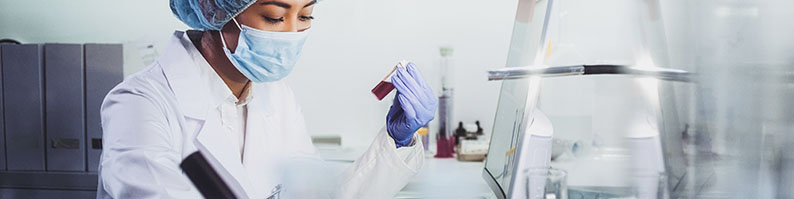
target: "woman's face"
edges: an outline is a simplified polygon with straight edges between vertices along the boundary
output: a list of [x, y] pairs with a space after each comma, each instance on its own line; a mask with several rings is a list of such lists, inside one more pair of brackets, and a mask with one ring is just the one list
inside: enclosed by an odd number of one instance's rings
[[238, 23], [260, 30], [276, 32], [298, 32], [307, 30], [311, 27], [313, 7], [317, 0], [258, 0], [236, 17]]

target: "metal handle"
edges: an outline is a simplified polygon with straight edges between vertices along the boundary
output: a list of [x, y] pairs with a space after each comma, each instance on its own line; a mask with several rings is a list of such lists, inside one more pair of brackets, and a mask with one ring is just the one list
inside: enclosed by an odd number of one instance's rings
[[672, 81], [689, 82], [693, 81], [693, 74], [682, 70], [661, 68], [639, 67], [633, 67], [625, 65], [608, 65], [583, 65], [561, 66], [541, 67], [537, 66], [515, 67], [492, 70], [488, 71], [488, 80], [501, 80], [518, 79], [532, 77], [555, 77], [564, 76], [587, 75], [602, 75], [606, 74], [621, 75], [632, 75], [657, 78], [658, 79]]

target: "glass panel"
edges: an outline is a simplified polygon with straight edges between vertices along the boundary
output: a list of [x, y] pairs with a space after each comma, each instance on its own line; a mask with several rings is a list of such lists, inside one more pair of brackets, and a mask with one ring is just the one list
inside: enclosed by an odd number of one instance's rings
[[[543, 25], [537, 23], [545, 1], [522, 0], [516, 19], [507, 67], [526, 66], [552, 66], [594, 64], [616, 64], [640, 67], [679, 69], [695, 73], [694, 82], [688, 83], [666, 81], [625, 75], [576, 76], [533, 79], [506, 80], [503, 84], [486, 168], [502, 183], [502, 189], [509, 187], [514, 157], [504, 153], [516, 146], [522, 127], [519, 121], [528, 118], [525, 108], [534, 109], [537, 96], [537, 108], [546, 113], [554, 125], [554, 140], [569, 140], [555, 143], [577, 143], [579, 147], [577, 154], [557, 157], [551, 166], [567, 170], [569, 189], [573, 191], [614, 190], [609, 194], [671, 198], [794, 198], [794, 153], [789, 153], [794, 147], [794, 105], [794, 37], [794, 13], [787, 8], [794, 7], [794, 1], [739, 1], [735, 0], [666, 2], [668, 23], [664, 24], [658, 0], [605, 0], [599, 1], [577, 0], [558, 0], [550, 11], [547, 35], [543, 36]], [[654, 178], [655, 171], [664, 172]], [[534, 93], [536, 85], [542, 92]], [[667, 184], [658, 184], [662, 178]]]
[[699, 74], [698, 84], [689, 90], [674, 90], [689, 96], [678, 100], [686, 102], [681, 110], [688, 110], [683, 133], [667, 138], [668, 143], [680, 143], [679, 149], [672, 148], [665, 151], [683, 151], [684, 161], [667, 161], [668, 168], [681, 168], [683, 178], [670, 183], [673, 197], [700, 198], [793, 198], [794, 194], [791, 188], [794, 184], [792, 149], [794, 122], [794, 87], [792, 83], [794, 68], [794, 26], [791, 22], [794, 16], [790, 9], [794, 5], [793, 1], [741, 1], [722, 0], [718, 1], [687, 1], [680, 5], [683, 17], [674, 17], [679, 21], [671, 21], [672, 27], [679, 27], [680, 31], [671, 32], [670, 38], [681, 38], [677, 41], [686, 45], [672, 51], [673, 62]]
[[[550, 78], [543, 78], [538, 108], [547, 114], [554, 126], [554, 139], [575, 141], [583, 146], [578, 155], [559, 156], [554, 159], [552, 166], [568, 171], [570, 189], [575, 190], [585, 187], [596, 190], [622, 190], [610, 194], [628, 197], [649, 198], [659, 192], [659, 173], [664, 171], [660, 133], [660, 123], [674, 118], [664, 118], [660, 110], [662, 105], [659, 93], [672, 85], [685, 83], [662, 83], [656, 79], [624, 75], [599, 75]], [[561, 0], [555, 2], [548, 33], [548, 47], [543, 64], [550, 66], [607, 64], [625, 65], [634, 68], [668, 68], [668, 59], [664, 28], [658, 2], [654, 0], [604, 0], [600, 1], [578, 0]]]
[[[501, 188], [506, 193], [512, 179], [514, 160], [514, 153], [507, 152], [515, 148], [521, 135], [519, 134], [524, 128], [525, 115], [530, 83], [533, 80], [537, 86], [538, 79], [504, 80], [500, 92], [499, 103], [497, 109], [490, 146], [485, 166], [491, 173]], [[518, 67], [532, 64], [539, 50], [544, 22], [549, 0], [520, 0], [516, 16], [507, 63], [507, 67]], [[533, 96], [537, 96], [537, 92]]]

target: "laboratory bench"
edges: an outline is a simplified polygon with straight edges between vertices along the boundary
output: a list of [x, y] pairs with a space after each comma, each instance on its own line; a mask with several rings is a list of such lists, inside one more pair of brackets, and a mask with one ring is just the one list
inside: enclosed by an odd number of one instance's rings
[[394, 198], [496, 198], [492, 191], [485, 182], [482, 177], [484, 162], [467, 162], [459, 161], [454, 158], [445, 158], [443, 159], [430, 157], [426, 157], [424, 166], [417, 176], [415, 176]]
[[[423, 167], [394, 198], [497, 198], [491, 190], [482, 177], [484, 162], [475, 162], [459, 161], [455, 158], [434, 158], [432, 153], [426, 152]], [[366, 148], [359, 147], [326, 148], [320, 147], [318, 152], [323, 159], [327, 160], [332, 170], [344, 170], [356, 159], [365, 152]]]

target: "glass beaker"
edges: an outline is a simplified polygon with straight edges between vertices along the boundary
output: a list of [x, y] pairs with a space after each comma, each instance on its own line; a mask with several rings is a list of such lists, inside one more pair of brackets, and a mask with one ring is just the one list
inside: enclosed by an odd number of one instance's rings
[[637, 172], [633, 174], [634, 180], [634, 198], [641, 199], [667, 199], [669, 198], [667, 190], [667, 181], [666, 176], [664, 172]]
[[567, 199], [568, 188], [567, 187], [567, 174], [564, 170], [553, 168], [532, 168], [527, 171], [527, 184], [526, 191], [528, 199]]

